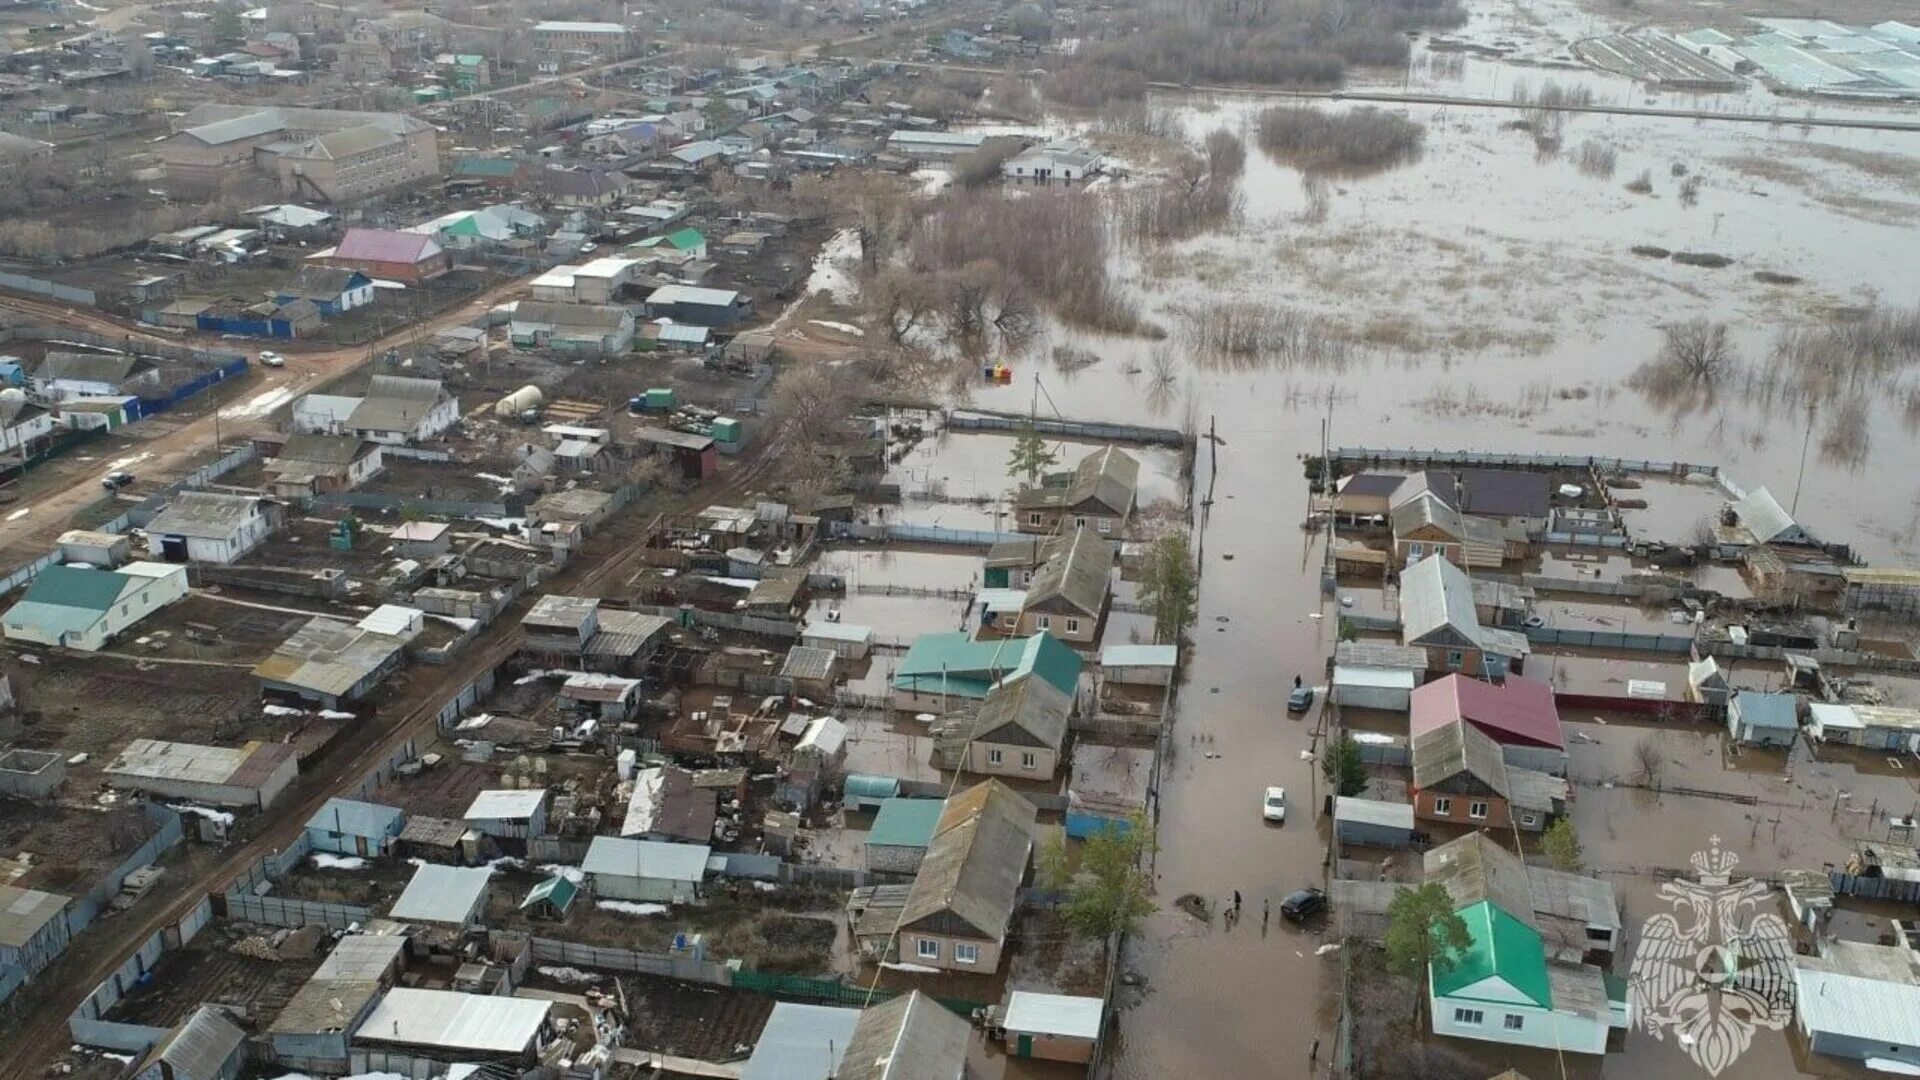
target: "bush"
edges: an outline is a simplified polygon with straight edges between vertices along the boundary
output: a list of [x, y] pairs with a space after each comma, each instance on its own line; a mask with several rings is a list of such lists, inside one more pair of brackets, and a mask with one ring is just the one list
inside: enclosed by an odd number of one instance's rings
[[1368, 106], [1337, 112], [1306, 106], [1269, 108], [1260, 114], [1258, 135], [1261, 148], [1277, 160], [1309, 172], [1362, 173], [1393, 167], [1416, 159], [1421, 151], [1425, 127], [1403, 116]]
[[1617, 151], [1611, 145], [1590, 139], [1583, 142], [1574, 154], [1574, 162], [1582, 173], [1595, 177], [1610, 178], [1614, 175], [1617, 165]]
[[1138, 73], [1083, 64], [1065, 68], [1051, 74], [1044, 83], [1044, 94], [1049, 100], [1071, 107], [1096, 108], [1119, 102], [1135, 102], [1145, 100], [1147, 80]]

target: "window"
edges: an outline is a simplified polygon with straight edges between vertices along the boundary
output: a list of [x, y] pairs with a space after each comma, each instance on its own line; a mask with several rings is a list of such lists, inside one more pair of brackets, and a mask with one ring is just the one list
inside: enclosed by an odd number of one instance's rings
[[1424, 553], [1424, 545], [1416, 542], [1409, 545], [1409, 554], [1412, 560], [1416, 561], [1422, 558]]
[[1451, 799], [1446, 797], [1435, 797], [1433, 804], [1433, 811], [1436, 815], [1445, 816], [1450, 816], [1451, 812]]
[[1036, 616], [1036, 627], [1041, 630], [1046, 630], [1050, 629], [1050, 618], [1045, 615]]
[[1485, 801], [1475, 800], [1470, 802], [1469, 809], [1469, 817], [1475, 819], [1485, 819], [1488, 815], [1488, 805]]
[[1065, 626], [1065, 632], [1069, 634], [1079, 633], [1080, 627], [1078, 618], [1067, 618]]
[[1107, 534], [1111, 532], [1112, 524], [1111, 520], [1102, 518], [1097, 524], [1098, 533]]
[[1021, 765], [1024, 770], [1032, 770], [1037, 768], [1037, 752], [1028, 751], [1022, 753]]
[[1447, 665], [1449, 669], [1457, 670], [1463, 667], [1464, 661], [1464, 656], [1462, 652], [1458, 650], [1449, 650], [1447, 654]]
[[1036, 511], [1028, 514], [1028, 524], [1032, 526], [1040, 526], [1042, 523], [1042, 515]]
[[1530, 827], [1538, 826], [1538, 815], [1531, 813], [1525, 813], [1521, 815], [1521, 826]]
[[1604, 928], [1588, 927], [1585, 932], [1587, 940], [1597, 942], [1612, 942], [1612, 932], [1608, 929]]
[[1519, 1031], [1523, 1030], [1524, 1024], [1524, 1016], [1517, 1014], [1505, 1014], [1503, 1028], [1508, 1031]]
[[940, 945], [937, 940], [927, 939], [918, 939], [917, 948], [917, 955], [923, 959], [938, 959], [940, 955]]
[[1456, 1025], [1469, 1026], [1479, 1026], [1483, 1023], [1484, 1017], [1482, 1010], [1462, 1008], [1455, 1008], [1454, 1013], [1454, 1021]]
[[970, 965], [979, 963], [979, 946], [972, 944], [956, 943], [954, 951], [954, 959], [957, 963]]
[[988, 763], [994, 765], [998, 765], [1002, 763], [1003, 759], [1003, 751], [997, 748], [990, 748], [988, 751]]

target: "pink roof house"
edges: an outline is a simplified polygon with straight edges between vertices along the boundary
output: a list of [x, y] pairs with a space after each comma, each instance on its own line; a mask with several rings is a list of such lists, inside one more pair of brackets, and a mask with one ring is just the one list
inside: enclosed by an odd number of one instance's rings
[[1472, 725], [1500, 746], [1506, 764], [1564, 776], [1567, 769], [1566, 745], [1551, 685], [1516, 675], [1495, 684], [1455, 674], [1424, 684], [1413, 691], [1410, 707], [1410, 737], [1417, 738], [1425, 732], [1459, 721]]

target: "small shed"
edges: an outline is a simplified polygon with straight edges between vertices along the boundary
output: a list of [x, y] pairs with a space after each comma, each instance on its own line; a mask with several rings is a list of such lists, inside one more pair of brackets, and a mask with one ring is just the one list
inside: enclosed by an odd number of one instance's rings
[[595, 896], [607, 899], [659, 903], [691, 903], [697, 900], [712, 848], [706, 845], [662, 842], [597, 835], [592, 841], [582, 865]]
[[904, 874], [916, 873], [924, 856], [944, 807], [944, 801], [937, 799], [890, 798], [882, 800], [865, 843], [865, 863], [867, 871]]
[[524, 839], [545, 834], [547, 813], [545, 788], [531, 789], [496, 789], [479, 792], [462, 818], [469, 828], [496, 839]]
[[811, 1080], [816, 1077], [842, 1077], [841, 1065], [861, 1014], [859, 1009], [779, 1002], [773, 1008], [751, 1054], [735, 1074], [742, 1080]]
[[1791, 746], [1798, 729], [1796, 696], [1791, 695], [1739, 690], [1730, 697], [1728, 705], [1728, 725], [1730, 734], [1736, 741], [1752, 745]]
[[1415, 826], [1414, 807], [1410, 804], [1349, 797], [1335, 797], [1334, 824], [1337, 837], [1342, 843], [1360, 846], [1400, 849], [1413, 847]]
[[1090, 1061], [1101, 1034], [1105, 1003], [1103, 998], [1014, 991], [1011, 995], [1001, 1027], [1008, 1052], [1015, 1057], [1082, 1063]]
[[218, 1008], [202, 1004], [150, 1050], [132, 1075], [137, 1080], [232, 1080], [246, 1063], [246, 1033]]
[[408, 885], [391, 909], [388, 917], [397, 922], [415, 922], [467, 927], [479, 925], [486, 906], [488, 887], [492, 872], [490, 867], [462, 868], [424, 862], [418, 866]]
[[831, 622], [809, 622], [801, 634], [801, 645], [811, 648], [830, 651], [840, 658], [852, 660], [863, 659], [868, 656], [874, 639], [873, 627]]
[[792, 680], [796, 692], [806, 696], [824, 698], [831, 693], [837, 659], [836, 651], [797, 644], [789, 650], [780, 674], [783, 679]]
[[1100, 654], [1101, 673], [1107, 682], [1129, 685], [1167, 686], [1171, 683], [1178, 661], [1178, 645], [1109, 645]]
[[563, 874], [554, 874], [533, 887], [519, 905], [519, 909], [530, 917], [557, 921], [565, 919], [580, 890], [579, 884]]
[[1331, 700], [1344, 707], [1366, 708], [1398, 712], [1409, 712], [1412, 693], [1416, 684], [1415, 671], [1405, 669], [1335, 665], [1332, 679]]
[[392, 806], [332, 797], [307, 823], [306, 830], [312, 850], [349, 856], [378, 857], [389, 854], [405, 826], [405, 814]]
[[1821, 742], [1848, 745], [1860, 745], [1864, 726], [1852, 705], [1835, 703], [1815, 702], [1809, 705], [1810, 720], [1808, 730], [1810, 737]]

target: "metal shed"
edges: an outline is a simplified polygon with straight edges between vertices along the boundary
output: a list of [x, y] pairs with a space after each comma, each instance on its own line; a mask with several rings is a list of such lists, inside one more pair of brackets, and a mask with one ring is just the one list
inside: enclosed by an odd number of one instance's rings
[[1015, 991], [1011, 995], [1002, 1024], [1008, 1049], [1012, 1056], [1081, 1063], [1090, 1061], [1100, 1036], [1105, 1009], [1104, 998]]
[[1344, 707], [1366, 708], [1407, 713], [1416, 683], [1415, 671], [1405, 669], [1335, 665], [1332, 681], [1331, 700]]
[[891, 798], [882, 801], [865, 843], [865, 864], [868, 871], [907, 874], [917, 872], [944, 807], [944, 800]]
[[1178, 645], [1109, 645], [1100, 654], [1101, 674], [1107, 682], [1128, 685], [1166, 686], [1170, 683], [1178, 662]]
[[1336, 797], [1334, 815], [1336, 835], [1342, 843], [1363, 846], [1401, 849], [1412, 847], [1415, 824], [1414, 808], [1411, 804], [1395, 803], [1353, 797]]
[[477, 925], [484, 910], [492, 871], [490, 867], [464, 868], [425, 863], [420, 865], [389, 913], [391, 919], [401, 922], [419, 922], [465, 926]]
[[491, 789], [480, 792], [464, 814], [463, 819], [469, 828], [497, 839], [524, 839], [545, 834], [546, 818], [546, 789]]
[[815, 649], [828, 650], [843, 659], [862, 659], [868, 656], [874, 637], [873, 627], [821, 621], [809, 623], [802, 632], [801, 641], [803, 645]]
[[658, 903], [690, 903], [697, 900], [712, 849], [706, 845], [660, 842], [604, 836], [595, 836], [582, 863], [596, 897]]

